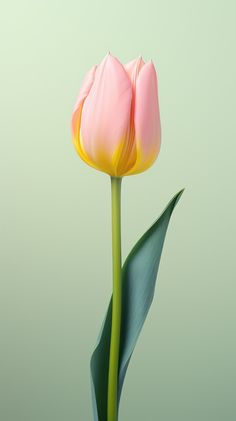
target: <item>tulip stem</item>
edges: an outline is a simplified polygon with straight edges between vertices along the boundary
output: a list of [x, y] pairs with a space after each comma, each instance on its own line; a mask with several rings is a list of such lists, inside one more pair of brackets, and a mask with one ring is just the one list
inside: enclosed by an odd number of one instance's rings
[[107, 418], [107, 421], [117, 421], [118, 417], [118, 377], [119, 359], [120, 337], [121, 321], [122, 299], [121, 270], [122, 263], [121, 252], [121, 178], [117, 177], [111, 177], [111, 190], [112, 212], [112, 249], [113, 271], [113, 284], [112, 307], [112, 320], [111, 333], [110, 352], [109, 363], [108, 386]]

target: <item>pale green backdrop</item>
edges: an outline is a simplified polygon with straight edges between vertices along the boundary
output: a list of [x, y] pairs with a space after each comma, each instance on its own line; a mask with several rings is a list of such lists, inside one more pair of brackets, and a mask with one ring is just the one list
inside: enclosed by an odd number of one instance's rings
[[153, 59], [158, 71], [163, 144], [159, 159], [149, 172], [123, 180], [123, 256], [158, 215], [172, 196], [183, 186], [186, 190], [174, 213], [169, 229], [161, 264], [155, 300], [132, 359], [125, 385], [120, 414], [120, 421], [236, 421], [236, 350], [235, 327], [236, 318], [235, 221], [235, 167], [236, 141], [235, 118], [236, 102], [235, 82], [236, 4], [234, 0], [126, 1], [67, 1], [4, 1], [1, 8], [1, 149], [1, 299], [0, 314], [1, 332], [0, 421], [92, 421], [90, 393], [89, 361], [111, 291], [110, 191], [109, 178], [85, 165], [76, 154], [72, 145], [70, 127], [71, 113], [83, 76], [92, 65], [99, 62], [109, 50], [124, 62], [142, 54], [145, 60]]

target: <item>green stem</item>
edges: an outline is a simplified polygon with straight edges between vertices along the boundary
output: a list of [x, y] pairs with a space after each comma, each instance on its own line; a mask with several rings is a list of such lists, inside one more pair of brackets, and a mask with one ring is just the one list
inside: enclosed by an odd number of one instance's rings
[[107, 421], [117, 421], [118, 413], [117, 401], [118, 401], [117, 395], [119, 355], [120, 341], [121, 313], [122, 288], [121, 285], [121, 267], [122, 263], [121, 258], [121, 178], [115, 177], [111, 177], [112, 216], [112, 248], [113, 270], [113, 285], [112, 308], [112, 324], [111, 331], [110, 354], [109, 363], [108, 386], [107, 418]]

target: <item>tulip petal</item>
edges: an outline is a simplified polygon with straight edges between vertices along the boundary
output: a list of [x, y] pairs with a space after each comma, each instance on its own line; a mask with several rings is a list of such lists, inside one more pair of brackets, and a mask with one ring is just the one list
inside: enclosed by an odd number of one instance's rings
[[124, 67], [130, 78], [132, 84], [135, 86], [137, 77], [140, 71], [144, 65], [145, 63], [141, 56], [137, 59], [135, 59], [127, 63]]
[[118, 175], [116, 173], [123, 147], [125, 143], [129, 126], [130, 110], [132, 94], [132, 90], [130, 80], [122, 64], [114, 57], [109, 54], [98, 67], [94, 82], [88, 95], [84, 102], [81, 120], [81, 142], [84, 149], [92, 162], [94, 162], [101, 170], [113, 175]]
[[88, 164], [96, 168], [98, 168], [90, 160], [88, 156], [84, 150], [81, 144], [80, 129], [81, 121], [81, 117], [83, 104], [93, 84], [97, 66], [93, 66], [87, 74], [84, 79], [74, 108], [72, 118], [72, 124], [73, 142], [78, 153], [83, 160]]
[[90, 70], [86, 75], [82, 84], [76, 103], [73, 111], [72, 120], [72, 124], [73, 136], [77, 135], [78, 127], [77, 128], [78, 121], [76, 112], [77, 113], [81, 108], [81, 104], [82, 106], [83, 102], [87, 96], [92, 86], [97, 66], [93, 66]]
[[129, 62], [124, 66], [127, 73], [130, 79], [132, 87], [132, 98], [130, 112], [130, 118], [129, 127], [127, 135], [127, 140], [123, 148], [121, 158], [119, 162], [118, 169], [118, 173], [125, 174], [134, 166], [137, 159], [137, 154], [135, 140], [134, 114], [135, 101], [136, 85], [136, 81], [139, 73], [141, 69], [145, 63], [141, 56], [137, 59], [133, 60]]
[[136, 91], [134, 116], [135, 138], [137, 157], [136, 162], [132, 169], [128, 171], [125, 175], [137, 174], [138, 173], [144, 171], [152, 165], [158, 155], [160, 148], [160, 141], [161, 135], [159, 110], [158, 99], [157, 80], [155, 68], [152, 62], [149, 62], [142, 66], [136, 81]]

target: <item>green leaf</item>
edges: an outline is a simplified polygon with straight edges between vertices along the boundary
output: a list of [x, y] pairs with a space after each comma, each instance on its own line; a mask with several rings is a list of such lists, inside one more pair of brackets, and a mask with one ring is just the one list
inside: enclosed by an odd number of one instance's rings
[[[158, 269], [165, 237], [171, 215], [183, 191], [182, 189], [170, 202], [162, 214], [158, 219], [146, 232], [136, 244], [127, 258], [122, 269], [122, 319], [119, 370], [119, 376], [118, 393], [120, 398], [123, 384], [127, 368], [141, 330], [153, 299]], [[91, 359], [92, 395], [93, 404], [94, 421], [107, 421], [107, 399], [108, 379], [109, 355], [111, 328], [111, 300], [106, 315], [94, 352]]]

